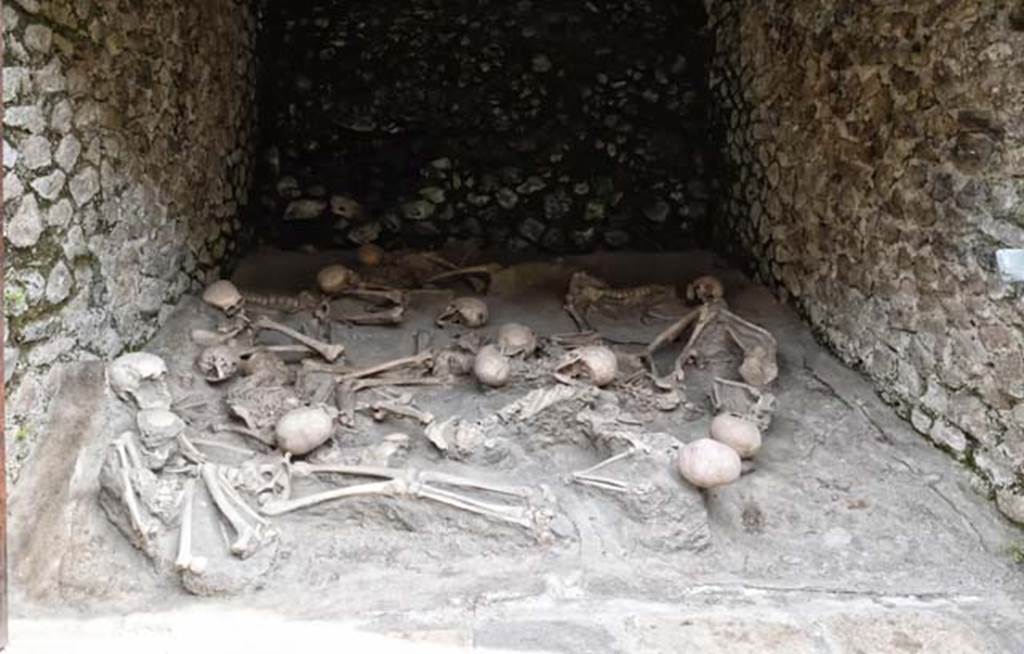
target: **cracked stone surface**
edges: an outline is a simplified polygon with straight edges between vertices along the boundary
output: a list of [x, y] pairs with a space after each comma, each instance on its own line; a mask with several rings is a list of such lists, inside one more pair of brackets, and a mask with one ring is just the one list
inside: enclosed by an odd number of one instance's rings
[[[1015, 653], [1024, 648], [1024, 570], [1011, 553], [1024, 544], [1024, 533], [1001, 516], [973, 475], [919, 435], [876, 396], [868, 380], [843, 365], [817, 345], [807, 327], [769, 294], [703, 252], [679, 255], [571, 258], [566, 264], [524, 263], [498, 275], [491, 296], [492, 325], [516, 319], [546, 334], [572, 331], [561, 304], [568, 269], [579, 264], [617, 284], [689, 280], [709, 271], [723, 278], [733, 310], [773, 332], [780, 344], [779, 407], [752, 472], [728, 487], [704, 494], [679, 520], [704, 522], [709, 534], [706, 548], [668, 551], [626, 540], [621, 509], [608, 495], [563, 485], [564, 472], [579, 444], [549, 449], [546, 468], [512, 468], [526, 481], [547, 480], [572, 519], [576, 536], [546, 548], [513, 537], [496, 547], [489, 526], [410, 502], [389, 503], [387, 512], [344, 502], [279, 521], [288, 555], [266, 576], [263, 590], [204, 602], [227, 616], [262, 610], [297, 621], [333, 620], [375, 634], [453, 645], [558, 652], [679, 652], [681, 647], [734, 652], [792, 651], [831, 654], [862, 652]], [[95, 504], [95, 476], [75, 472], [95, 469], [111, 434], [100, 364], [87, 364], [65, 382], [46, 444], [12, 497], [12, 554], [17, 616], [38, 633], [44, 629], [38, 615], [88, 607], [91, 614], [144, 610], [170, 613], [129, 617], [128, 625], [186, 624], [194, 601], [162, 573], [155, 572], [102, 515]], [[241, 268], [235, 278], [243, 287], [293, 291], [309, 284], [329, 255], [263, 255]], [[411, 347], [411, 329], [446, 300], [439, 296], [414, 305], [408, 328], [354, 328], [335, 331], [357, 363], [380, 360]], [[207, 309], [191, 298], [183, 302], [148, 349], [167, 357], [173, 380], [194, 377], [186, 336], [190, 329], [214, 324]], [[516, 387], [493, 394], [464, 389], [454, 402], [432, 403], [429, 394], [417, 394], [417, 404], [441, 416], [496, 404], [523, 389]], [[643, 428], [667, 431], [683, 442], [705, 435], [710, 415], [651, 414]], [[644, 340], [662, 325], [641, 325], [627, 316], [598, 316], [595, 323], [612, 340]], [[722, 362], [709, 359], [708, 369], [692, 368], [686, 381], [689, 400], [703, 404], [702, 386]], [[524, 448], [553, 437], [542, 423], [522, 435]], [[415, 440], [422, 435], [406, 422], [382, 425], [382, 429], [407, 431]], [[66, 510], [48, 510], [38, 497]], [[562, 420], [553, 434], [569, 434]]]

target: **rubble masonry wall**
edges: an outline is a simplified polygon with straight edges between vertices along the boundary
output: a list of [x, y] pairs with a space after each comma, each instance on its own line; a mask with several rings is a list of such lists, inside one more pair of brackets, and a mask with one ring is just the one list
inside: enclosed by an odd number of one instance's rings
[[848, 363], [865, 370], [882, 394], [921, 433], [976, 470], [993, 491], [1004, 514], [1024, 523], [1024, 303], [1021, 289], [1001, 282], [995, 268], [995, 249], [1024, 246], [1024, 14], [1019, 2], [960, 0], [891, 3], [859, 0], [711, 0], [708, 4], [715, 44], [711, 81], [725, 167], [719, 239], [749, 259], [759, 276], [798, 307], [824, 340]]
[[230, 251], [249, 188], [255, 85], [255, 18], [246, 3], [237, 1], [186, 3], [163, 0], [115, 3], [98, 0], [15, 0], [3, 4], [4, 69], [3, 192], [6, 246], [4, 303], [7, 376], [7, 439], [12, 476], [38, 435], [61, 362], [110, 357], [145, 342], [165, 318], [177, 298], [211, 274]]

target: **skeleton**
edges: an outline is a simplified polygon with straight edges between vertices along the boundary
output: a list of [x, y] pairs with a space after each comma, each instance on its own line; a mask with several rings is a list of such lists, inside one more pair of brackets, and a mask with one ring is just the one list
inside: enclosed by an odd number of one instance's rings
[[315, 294], [305, 290], [296, 295], [255, 293], [240, 291], [231, 281], [222, 279], [214, 282], [205, 289], [202, 296], [203, 301], [230, 317], [240, 317], [247, 323], [244, 310], [248, 306], [293, 313], [306, 310], [319, 314], [325, 311], [325, 299]]
[[571, 276], [564, 307], [580, 331], [593, 330], [589, 320], [589, 314], [592, 309], [623, 308], [642, 308], [644, 320], [651, 317], [654, 307], [672, 300], [676, 297], [675, 289], [668, 285], [654, 284], [628, 288], [613, 288], [606, 282], [586, 272], [578, 271]]
[[590, 380], [595, 386], [602, 387], [611, 383], [617, 375], [618, 365], [616, 354], [606, 346], [598, 345], [589, 345], [570, 350], [555, 364], [554, 377], [563, 383], [570, 384], [577, 378], [582, 376]]
[[438, 316], [435, 322], [440, 327], [456, 324], [471, 328], [480, 327], [487, 323], [489, 316], [488, 306], [482, 300], [472, 297], [458, 297], [448, 304]]
[[[530, 503], [531, 489], [516, 487], [508, 487], [463, 477], [436, 472], [384, 467], [325, 464], [293, 464], [290, 471], [299, 477], [320, 474], [344, 475], [384, 480], [341, 487], [299, 498], [266, 502], [260, 509], [264, 515], [274, 516], [343, 498], [365, 496], [380, 496], [405, 499], [425, 499], [528, 529], [540, 536], [551, 516], [550, 512], [534, 508]], [[484, 492], [514, 498], [515, 502], [498, 502], [474, 497], [466, 492], [448, 490], [445, 486]]]
[[165, 363], [160, 357], [146, 352], [135, 352], [122, 355], [116, 359], [108, 366], [107, 373], [108, 383], [116, 395], [124, 401], [132, 403], [139, 409], [161, 408], [169, 409], [172, 403], [171, 395], [166, 383], [167, 368]]
[[675, 361], [673, 373], [677, 381], [682, 381], [686, 364], [696, 359], [698, 347], [709, 326], [717, 322], [723, 324], [730, 338], [740, 347], [744, 354], [744, 360], [739, 372], [747, 383], [756, 386], [765, 386], [776, 378], [778, 371], [776, 360], [777, 344], [774, 338], [768, 331], [741, 318], [729, 310], [724, 298], [724, 292], [721, 284], [715, 277], [705, 276], [697, 279], [688, 286], [686, 294], [688, 299], [700, 302], [700, 306], [685, 315], [658, 335], [647, 347], [646, 355], [652, 374], [662, 387], [670, 389], [671, 383], [658, 375], [654, 362], [653, 355], [666, 344], [676, 340], [693, 324], [692, 331], [684, 347]]

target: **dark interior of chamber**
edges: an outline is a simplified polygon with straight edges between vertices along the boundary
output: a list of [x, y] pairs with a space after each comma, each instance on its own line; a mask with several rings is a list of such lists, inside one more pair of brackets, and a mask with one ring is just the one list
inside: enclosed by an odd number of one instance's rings
[[323, 1], [295, 3], [271, 2], [264, 6], [257, 51], [260, 65], [258, 157], [251, 210], [252, 242], [290, 249], [347, 249], [374, 242], [388, 250], [466, 245], [511, 253], [578, 253], [620, 249], [659, 251], [705, 245], [713, 174], [707, 67], [710, 50], [704, 8], [697, 2], [553, 1], [430, 0], [366, 2]]

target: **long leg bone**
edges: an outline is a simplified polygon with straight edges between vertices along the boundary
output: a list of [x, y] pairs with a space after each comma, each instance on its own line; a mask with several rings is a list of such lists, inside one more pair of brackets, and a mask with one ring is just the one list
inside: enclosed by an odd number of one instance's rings
[[329, 473], [383, 478], [388, 480], [339, 488], [288, 501], [268, 503], [260, 509], [266, 515], [278, 515], [340, 498], [368, 495], [381, 495], [400, 498], [404, 497], [428, 499], [470, 512], [491, 517], [525, 527], [532, 527], [533, 523], [525, 507], [490, 503], [430, 485], [443, 484], [476, 489], [523, 498], [527, 495], [526, 491], [445, 474], [367, 466], [321, 465], [296, 466], [296, 471], [302, 474]]
[[219, 511], [229, 523], [235, 534], [235, 538], [230, 547], [232, 553], [242, 558], [247, 558], [256, 552], [262, 544], [263, 536], [263, 529], [266, 523], [261, 519], [253, 525], [243, 513], [253, 513], [246, 504], [247, 511], [238, 506], [233, 500], [215, 465], [207, 463], [200, 466], [200, 473], [212, 500]]
[[180, 571], [189, 571], [196, 574], [201, 574], [206, 567], [208, 561], [203, 557], [194, 557], [192, 553], [192, 533], [193, 511], [196, 485], [196, 481], [193, 477], [186, 484], [184, 492], [178, 551], [174, 566]]
[[591, 467], [571, 473], [571, 481], [584, 485], [589, 485], [606, 490], [621, 492], [628, 492], [631, 487], [627, 483], [607, 477], [595, 475], [593, 473], [616, 462], [632, 456], [639, 450], [635, 446], [625, 451], [607, 458]]
[[263, 316], [254, 321], [254, 326], [258, 329], [265, 329], [279, 332], [314, 350], [328, 362], [334, 362], [344, 353], [345, 349], [343, 345], [337, 344], [325, 343], [301, 333], [287, 326]]
[[486, 264], [451, 270], [432, 276], [425, 281], [425, 285], [437, 284], [448, 280], [465, 278], [473, 287], [476, 292], [481, 293], [485, 293], [490, 286], [494, 275], [501, 267], [496, 264]]
[[130, 472], [132, 465], [126, 444], [130, 438], [130, 434], [127, 434], [115, 443], [120, 469], [121, 480], [123, 487], [123, 499], [128, 510], [130, 520], [133, 528], [140, 539], [144, 550], [149, 550], [150, 540], [157, 534], [157, 527], [151, 523], [147, 523], [141, 512]]
[[433, 352], [428, 350], [415, 355], [399, 358], [369, 367], [343, 374], [338, 377], [338, 381], [340, 382], [373, 376], [383, 372], [390, 371], [401, 367], [418, 365], [430, 363], [434, 356]]
[[338, 321], [355, 325], [368, 326], [373, 326], [396, 325], [401, 324], [404, 318], [405, 306], [398, 305], [389, 309], [381, 311], [352, 314], [334, 314], [330, 315], [331, 318]]
[[386, 287], [372, 287], [368, 285], [353, 288], [342, 291], [341, 295], [354, 297], [376, 303], [404, 307], [407, 302], [406, 293], [400, 290]]

